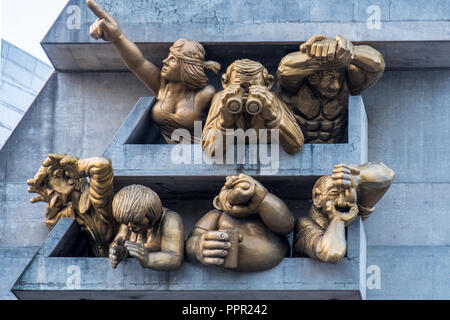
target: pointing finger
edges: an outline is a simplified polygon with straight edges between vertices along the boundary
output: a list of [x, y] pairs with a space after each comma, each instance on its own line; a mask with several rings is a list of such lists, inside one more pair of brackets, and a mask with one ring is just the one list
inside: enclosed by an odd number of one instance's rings
[[110, 19], [108, 18], [112, 17], [104, 10], [93, 0], [86, 0], [87, 5], [98, 18]]

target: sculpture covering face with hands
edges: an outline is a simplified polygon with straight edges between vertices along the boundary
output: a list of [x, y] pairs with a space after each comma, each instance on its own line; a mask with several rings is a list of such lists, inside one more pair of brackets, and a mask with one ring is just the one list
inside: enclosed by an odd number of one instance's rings
[[336, 165], [333, 170], [332, 175], [324, 176], [318, 179], [313, 187], [312, 198], [313, 202], [308, 217], [302, 217], [297, 220], [294, 235], [293, 251], [296, 256], [305, 256], [328, 262], [337, 263], [345, 256], [347, 245], [345, 235], [345, 227], [359, 216], [365, 220], [374, 210], [374, 206], [382, 197], [388, 189], [394, 178], [394, 172], [382, 163], [369, 163], [357, 167], [343, 164]]
[[115, 196], [112, 205], [113, 215], [115, 219], [120, 225], [119, 231], [110, 246], [109, 256], [112, 267], [116, 268], [118, 264], [129, 256], [137, 258], [144, 268], [149, 268], [161, 271], [169, 271], [178, 269], [182, 264], [184, 253], [184, 227], [181, 217], [175, 212], [164, 208], [158, 195], [151, 189], [142, 185], [130, 185], [120, 190]]
[[213, 201], [215, 209], [210, 211], [197, 222], [186, 242], [186, 252], [188, 260], [200, 262], [206, 265], [215, 265], [239, 271], [250, 272], [269, 269], [281, 262], [284, 257], [290, 255], [290, 249], [286, 235], [291, 232], [294, 225], [294, 220], [292, 214], [282, 200], [269, 192], [257, 181], [247, 175], [242, 175], [226, 177], [226, 182], [219, 194]]

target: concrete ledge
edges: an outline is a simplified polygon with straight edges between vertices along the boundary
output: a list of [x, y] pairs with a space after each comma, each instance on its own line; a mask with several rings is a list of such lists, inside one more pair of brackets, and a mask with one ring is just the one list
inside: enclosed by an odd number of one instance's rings
[[349, 226], [347, 232], [348, 248], [346, 257], [337, 265], [323, 263], [307, 258], [286, 258], [275, 268], [262, 272], [242, 273], [185, 262], [180, 270], [173, 272], [160, 272], [142, 268], [136, 259], [130, 258], [119, 265], [117, 269], [112, 269], [107, 258], [69, 257], [74, 249], [82, 251], [74, 245], [74, 237], [78, 237], [83, 233], [74, 219], [61, 219], [12, 288], [12, 292], [20, 299], [193, 299], [266, 299], [365, 299], [365, 258], [366, 254], [365, 239], [362, 222], [358, 220]]
[[[143, 142], [154, 141], [158, 134], [157, 128], [152, 127], [150, 111], [154, 101], [153, 97], [141, 98], [116, 134], [112, 142], [103, 155], [112, 161], [116, 180], [136, 183], [149, 182], [160, 185], [163, 193], [179, 191], [180, 183], [186, 191], [194, 191], [201, 192], [211, 190], [211, 184], [222, 185], [225, 176], [243, 173], [253, 176], [262, 182], [272, 183], [278, 180], [291, 181], [295, 177], [297, 182], [304, 178], [313, 181], [316, 177], [329, 174], [335, 163], [347, 163], [357, 165], [367, 162], [367, 118], [361, 96], [352, 96], [349, 101], [348, 142], [339, 144], [305, 144], [302, 151], [293, 156], [284, 152], [280, 145], [278, 165], [275, 158], [271, 158], [272, 164], [262, 164], [259, 157], [256, 164], [250, 163], [249, 152], [249, 146], [245, 145], [245, 164], [207, 164], [200, 144], [188, 145], [142, 144]], [[180, 155], [187, 155], [188, 161], [179, 164]], [[187, 181], [191, 182], [194, 189], [186, 190]], [[234, 154], [236, 155], [238, 146], [236, 146]], [[273, 150], [268, 144], [268, 151]]]

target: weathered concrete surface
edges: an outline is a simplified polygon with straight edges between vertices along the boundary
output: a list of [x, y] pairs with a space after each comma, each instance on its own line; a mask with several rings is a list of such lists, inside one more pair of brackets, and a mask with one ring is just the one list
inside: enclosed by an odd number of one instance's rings
[[[380, 203], [372, 217], [365, 222], [368, 245], [373, 249], [368, 252], [368, 265], [377, 264], [381, 267], [383, 281], [389, 278], [389, 286], [382, 281], [382, 290], [367, 290], [367, 299], [386, 297], [412, 299], [420, 297], [427, 299], [439, 297], [448, 299], [450, 294], [445, 284], [448, 279], [444, 267], [449, 255], [446, 250], [450, 242], [448, 229], [450, 200], [448, 193], [450, 186], [448, 171], [443, 167], [448, 159], [448, 92], [444, 89], [450, 86], [450, 70], [407, 72], [402, 71], [386, 72], [380, 81], [363, 95], [369, 121], [369, 160], [384, 162], [396, 171], [396, 180]], [[140, 96], [146, 96], [150, 93], [129, 73], [80, 74], [55, 74], [27, 113], [0, 155], [0, 207], [1, 211], [0, 246], [12, 253], [6, 265], [17, 269], [17, 273], [9, 272], [2, 274], [2, 281], [12, 284], [24, 265], [24, 260], [14, 258], [13, 251], [41, 245], [48, 233], [43, 223], [46, 204], [30, 204], [25, 181], [34, 174], [40, 161], [50, 152], [69, 152], [83, 156], [94, 156], [104, 151]], [[408, 274], [418, 278], [412, 282], [421, 285], [419, 273], [415, 271], [416, 264], [429, 261], [423, 266], [436, 265], [432, 285], [419, 294], [405, 285], [405, 280], [399, 275]], [[85, 117], [84, 132], [96, 132], [100, 139], [87, 138], [75, 125], [69, 112], [73, 109], [82, 109], [90, 117]], [[404, 250], [403, 261], [397, 263], [372, 257], [381, 257], [395, 249]], [[288, 206], [297, 214], [308, 209], [308, 203], [300, 205], [287, 199]], [[210, 206], [204, 203], [186, 205], [200, 214]], [[104, 104], [107, 93], [115, 103], [115, 116], [107, 115], [112, 103]], [[175, 207], [177, 199], [164, 200], [167, 207]], [[103, 126], [99, 115], [111, 117], [107, 125]], [[2, 291], [2, 297], [11, 297], [9, 292]], [[426, 258], [429, 252], [437, 253], [433, 258]], [[157, 189], [158, 185], [149, 181], [148, 185]], [[406, 254], [410, 249], [414, 253], [409, 259]], [[52, 114], [58, 115], [53, 122], [49, 120]], [[300, 197], [306, 197], [310, 191], [305, 191]], [[417, 135], [421, 130], [425, 136]]]
[[[278, 1], [274, 0], [256, 1], [207, 0], [201, 5], [192, 5], [191, 1], [161, 0], [153, 1], [139, 0], [130, 5], [119, 0], [104, 0], [98, 2], [117, 19], [126, 35], [139, 45], [144, 54], [157, 63], [167, 54], [169, 44], [180, 38], [191, 38], [206, 44], [206, 51], [209, 59], [219, 59], [232, 54], [237, 60], [244, 50], [246, 58], [257, 59], [261, 52], [272, 52], [271, 57], [278, 62], [287, 53], [297, 50], [299, 43], [305, 41], [313, 34], [322, 33], [332, 36], [340, 34], [360, 43], [368, 43], [382, 52], [389, 68], [427, 68], [450, 67], [450, 59], [447, 53], [450, 48], [449, 38], [449, 2], [438, 0], [429, 1], [425, 0], [348, 0], [344, 1], [326, 0]], [[84, 0], [71, 0], [43, 40], [43, 47], [57, 70], [123, 70], [124, 66], [112, 45], [89, 38], [89, 26], [96, 18], [86, 5]], [[257, 49], [243, 48], [242, 43], [266, 43]], [[273, 44], [285, 44], [281, 51]]]
[[0, 300], [4, 300], [15, 299], [15, 297], [10, 290], [22, 272], [31, 260], [37, 251], [38, 251], [39, 247], [0, 247]]
[[367, 263], [368, 269], [374, 268], [369, 266], [375, 266], [379, 268], [380, 284], [377, 288], [375, 281], [373, 288], [367, 290], [367, 295], [368, 299], [398, 300], [409, 299], [424, 299], [449, 300], [450, 276], [450, 247], [448, 246], [368, 246]]
[[0, 150], [22, 117], [53, 71], [53, 68], [17, 47], [4, 40], [1, 40], [0, 75]]
[[104, 299], [130, 298], [137, 299], [186, 299], [194, 297], [198, 299], [317, 299], [356, 299], [365, 298], [365, 291], [361, 284], [360, 276], [365, 278], [365, 258], [366, 250], [363, 226], [360, 220], [350, 225], [347, 231], [348, 245], [347, 256], [337, 265], [324, 263], [307, 258], [286, 258], [276, 267], [267, 271], [251, 273], [241, 273], [221, 268], [208, 268], [202, 265], [185, 262], [179, 270], [172, 272], [160, 272], [142, 268], [136, 259], [128, 259], [120, 264], [117, 269], [112, 269], [107, 258], [76, 258], [68, 254], [74, 246], [73, 240], [77, 233], [81, 233], [81, 229], [73, 219], [61, 219], [52, 231], [36, 255], [15, 284], [12, 290], [16, 296], [22, 299], [79, 299], [83, 298]]
[[[41, 203], [32, 205], [28, 202], [31, 195], [27, 193], [26, 180], [34, 176], [42, 160], [50, 153], [68, 153], [82, 157], [99, 156], [105, 150], [115, 132], [139, 97], [150, 93], [130, 73], [102, 74], [66, 74], [56, 73], [51, 78], [39, 96], [25, 115], [8, 141], [0, 152], [0, 209], [1, 214], [0, 239], [0, 246], [29, 246], [40, 245], [46, 236], [46, 229], [43, 223], [45, 204]], [[104, 96], [108, 96], [110, 100], [106, 100]]]

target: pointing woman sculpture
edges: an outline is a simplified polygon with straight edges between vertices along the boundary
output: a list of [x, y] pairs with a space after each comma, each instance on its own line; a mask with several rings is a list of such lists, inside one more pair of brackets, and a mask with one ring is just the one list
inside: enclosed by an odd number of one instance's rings
[[187, 129], [193, 138], [194, 121], [202, 121], [215, 91], [214, 87], [206, 84], [208, 79], [205, 73], [205, 69], [218, 73], [221, 66], [218, 62], [204, 60], [205, 52], [201, 44], [193, 40], [179, 39], [172, 45], [168, 56], [163, 62], [163, 66], [161, 70], [145, 58], [137, 46], [124, 35], [115, 19], [105, 11], [93, 0], [87, 0], [87, 5], [98, 18], [90, 27], [90, 34], [95, 40], [102, 39], [111, 42], [116, 48], [125, 64], [148, 88], [152, 90], [158, 99], [152, 110], [152, 119], [159, 127], [166, 142], [171, 144], [180, 142], [171, 139], [172, 133], [175, 129], [182, 128]]

